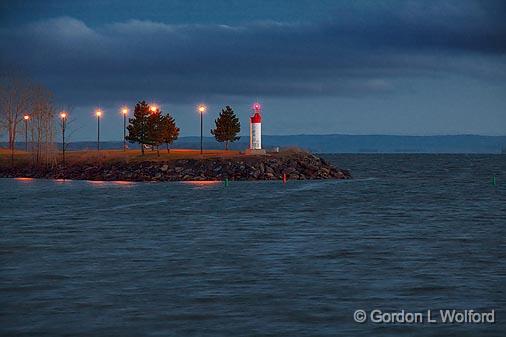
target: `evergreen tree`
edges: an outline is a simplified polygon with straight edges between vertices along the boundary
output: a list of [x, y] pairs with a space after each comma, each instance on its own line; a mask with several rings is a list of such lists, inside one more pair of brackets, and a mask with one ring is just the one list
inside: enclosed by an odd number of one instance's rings
[[163, 129], [163, 117], [159, 109], [153, 110], [144, 100], [136, 104], [134, 111], [134, 118], [129, 118], [128, 133], [126, 140], [132, 143], [140, 143], [142, 155], [144, 155], [144, 145], [158, 146], [163, 143], [162, 133]]
[[169, 144], [172, 144], [174, 140], [177, 140], [179, 133], [180, 130], [176, 125], [174, 118], [168, 114], [167, 115], [162, 117], [162, 132], [161, 139], [162, 137], [162, 142], [166, 144], [167, 148], [167, 153], [171, 153], [170, 152]]
[[240, 122], [239, 120], [230, 106], [226, 106], [221, 112], [219, 116], [215, 121], [216, 128], [210, 131], [212, 135], [214, 135], [215, 139], [219, 142], [225, 142], [225, 149], [228, 150], [228, 146], [229, 142], [233, 142], [240, 139], [240, 137], [236, 135], [240, 132]]
[[134, 118], [129, 118], [129, 124], [127, 128], [128, 134], [125, 139], [131, 143], [139, 143], [141, 146], [141, 151], [144, 156], [144, 146], [146, 139], [146, 128], [147, 120], [149, 116], [150, 112], [150, 107], [145, 101], [141, 101], [136, 104], [134, 111]]
[[153, 150], [156, 148], [158, 157], [159, 155], [159, 145], [163, 144], [163, 140], [164, 122], [163, 124], [164, 117], [159, 109], [150, 110], [150, 113], [147, 119], [146, 126], [145, 143], [151, 146]]

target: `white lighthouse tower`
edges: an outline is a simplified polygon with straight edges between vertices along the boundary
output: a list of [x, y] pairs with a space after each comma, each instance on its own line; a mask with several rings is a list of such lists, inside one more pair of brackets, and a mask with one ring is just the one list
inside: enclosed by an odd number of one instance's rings
[[253, 115], [250, 118], [250, 141], [249, 148], [247, 153], [252, 154], [265, 154], [265, 150], [262, 149], [261, 138], [261, 105], [257, 102], [255, 102], [252, 107], [253, 111]]

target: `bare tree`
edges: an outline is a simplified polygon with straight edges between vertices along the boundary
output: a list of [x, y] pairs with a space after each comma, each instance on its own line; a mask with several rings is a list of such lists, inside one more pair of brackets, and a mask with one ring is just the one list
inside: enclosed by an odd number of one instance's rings
[[6, 130], [8, 135], [8, 144], [11, 154], [11, 162], [14, 162], [15, 143], [18, 130], [25, 115], [29, 116], [28, 123], [32, 157], [32, 163], [36, 165], [44, 164], [46, 165], [56, 163], [57, 150], [55, 144], [56, 122], [55, 120], [56, 112], [52, 98], [52, 94], [48, 89], [41, 85], [35, 85], [23, 77], [10, 75], [2, 78], [0, 85], [0, 129]]
[[30, 83], [24, 79], [12, 77], [5, 77], [0, 84], [0, 122], [7, 131], [8, 135], [8, 145], [11, 152], [11, 162], [13, 162], [17, 129], [25, 114], [29, 112], [32, 94], [32, 87]]
[[[1, 110], [0, 111], [0, 138], [1, 140], [3, 136], [3, 132], [5, 131], [5, 125], [3, 117], [3, 114]], [[0, 94], [1, 96], [1, 92], [0, 90]]]
[[45, 164], [44, 165], [54, 164], [56, 161], [57, 150], [55, 144], [56, 120], [55, 122], [56, 111], [52, 99], [52, 93], [46, 88], [42, 86], [34, 86], [32, 89], [30, 120], [30, 125], [32, 161], [35, 165]]

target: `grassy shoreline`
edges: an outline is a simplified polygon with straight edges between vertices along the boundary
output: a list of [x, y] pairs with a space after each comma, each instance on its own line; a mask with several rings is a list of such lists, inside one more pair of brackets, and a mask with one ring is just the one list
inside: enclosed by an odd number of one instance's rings
[[[109, 150], [88, 150], [66, 151], [65, 158], [67, 165], [73, 165], [81, 163], [85, 164], [99, 162], [97, 163], [112, 162], [145, 162], [167, 161], [183, 159], [199, 159], [222, 158], [235, 158], [246, 157], [246, 155], [236, 150], [205, 150], [200, 155], [200, 150], [188, 149], [171, 149], [169, 153], [165, 149], [160, 151], [159, 157], [156, 151], [146, 150], [144, 157], [138, 149], [133, 150], [131, 149], [124, 151], [120, 149], [116, 150]], [[31, 153], [20, 150], [14, 150], [14, 166], [27, 165], [31, 165], [32, 161]], [[0, 167], [4, 167], [11, 166], [11, 153], [9, 149], [4, 148], [0, 148]], [[56, 156], [55, 164], [61, 162], [63, 152], [59, 151]]]

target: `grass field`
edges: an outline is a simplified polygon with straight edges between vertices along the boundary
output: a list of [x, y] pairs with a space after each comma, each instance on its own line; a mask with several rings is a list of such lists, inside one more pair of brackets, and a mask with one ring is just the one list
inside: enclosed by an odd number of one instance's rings
[[[117, 150], [102, 150], [98, 151], [94, 150], [70, 151], [66, 151], [65, 157], [68, 164], [80, 162], [112, 161], [124, 162], [153, 161], [163, 161], [179, 159], [195, 159], [231, 157], [237, 157], [244, 156], [239, 151], [235, 150], [223, 151], [225, 150], [204, 150], [201, 156], [200, 150], [186, 149], [171, 149], [169, 154], [165, 149], [160, 151], [160, 156], [158, 156], [156, 151], [146, 150], [143, 157], [139, 149], [123, 151], [119, 149]], [[25, 151], [15, 150], [14, 155], [14, 162], [18, 165], [31, 162], [31, 154]], [[0, 165], [10, 164], [11, 160], [11, 152], [5, 148], [0, 148]], [[58, 153], [58, 160], [62, 159], [62, 154], [60, 150]]]

